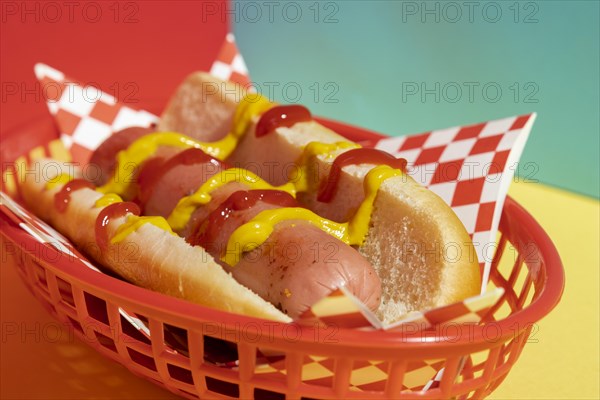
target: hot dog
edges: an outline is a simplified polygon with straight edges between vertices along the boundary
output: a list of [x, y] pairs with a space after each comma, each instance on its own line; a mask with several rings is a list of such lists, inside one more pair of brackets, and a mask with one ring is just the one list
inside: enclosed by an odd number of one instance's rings
[[[198, 205], [181, 226], [171, 222], [172, 227], [191, 244], [203, 246], [218, 261], [228, 248], [229, 238], [237, 228], [265, 210], [300, 206], [290, 194], [268, 186], [268, 190], [253, 190], [246, 179], [251, 178], [251, 172], [232, 168], [226, 163], [209, 156], [201, 150], [194, 147], [177, 152], [160, 145], [153, 154], [142, 163], [136, 176], [137, 194], [126, 188], [119, 193], [128, 200], [136, 200], [144, 215], [168, 218], [182, 198], [198, 190], [211, 179], [220, 186], [210, 192], [210, 201]], [[381, 282], [370, 264], [354, 249], [303, 220], [292, 221], [281, 224], [269, 235], [269, 240], [250, 252], [244, 252], [234, 265], [223, 262], [222, 266], [240, 282], [292, 317], [297, 317], [311, 305], [335, 289], [343, 285], [353, 294], [375, 311], [379, 305], [381, 292]], [[137, 131], [128, 130], [116, 134], [120, 136], [131, 133], [138, 141]], [[162, 157], [168, 151], [177, 153], [169, 158]], [[104, 143], [97, 151], [102, 154], [106, 152]], [[106, 142], [106, 146], [113, 146], [111, 142]]]
[[121, 202], [90, 187], [83, 187], [69, 193], [64, 207], [58, 207], [57, 198], [64, 204], [66, 199], [59, 194], [66, 192], [68, 183], [60, 183], [65, 173], [77, 179], [79, 171], [72, 166], [51, 160], [39, 160], [40, 168], [51, 163], [54, 168], [48, 168], [49, 173], [43, 176], [28, 175], [21, 185], [21, 193], [28, 208], [51, 224], [102, 266], [117, 272], [122, 277], [136, 285], [218, 309], [287, 323], [291, 318], [238, 282], [219, 265], [202, 247], [189, 245], [186, 241], [170, 232], [163, 219], [148, 220], [118, 241], [110, 240], [130, 224], [141, 220], [136, 215], [135, 203]]
[[[337, 222], [352, 221], [365, 202], [367, 193], [365, 187], [369, 182], [375, 186], [376, 197], [372, 204], [368, 233], [358, 249], [374, 267], [382, 280], [383, 290], [379, 315], [383, 320], [392, 321], [405, 312], [449, 304], [477, 293], [479, 289], [480, 274], [470, 238], [460, 221], [448, 206], [434, 193], [422, 187], [406, 174], [391, 174], [383, 168], [402, 169], [401, 161], [377, 150], [363, 149], [315, 121], [307, 110], [301, 106], [278, 106], [257, 95], [247, 95], [239, 86], [236, 93], [230, 84], [203, 73], [194, 73], [187, 78], [173, 96], [161, 118], [159, 129], [167, 130], [188, 125], [189, 132], [198, 140], [215, 139], [214, 131], [205, 137], [197, 127], [204, 126], [203, 116], [210, 115], [214, 100], [221, 99], [221, 112], [227, 108], [234, 125], [227, 135], [216, 139], [234, 137], [237, 143], [222, 153], [227, 161], [237, 166], [249, 168], [274, 185], [281, 185], [290, 180], [298, 187], [298, 200], [306, 207], [324, 217]], [[188, 94], [196, 92], [196, 99], [207, 96], [199, 95], [208, 89], [214, 93], [210, 101], [193, 101]], [[190, 107], [185, 115], [177, 104], [186, 104]], [[381, 173], [382, 179], [371, 179], [377, 172]], [[232, 93], [236, 95], [237, 105], [231, 102]]]
[[[91, 256], [133, 283], [213, 307], [283, 321], [294, 318], [332, 290], [343, 285], [388, 323], [409, 311], [447, 304], [478, 293], [480, 270], [469, 246], [470, 240], [460, 221], [442, 200], [413, 181], [404, 171], [405, 163], [379, 151], [363, 149], [317, 123], [302, 106], [279, 107], [259, 96], [231, 96], [241, 89], [203, 74], [194, 74], [184, 82], [167, 107], [157, 129], [132, 129], [115, 134], [96, 151], [92, 159], [102, 176], [92, 182], [99, 187], [76, 187], [62, 212], [51, 208], [56, 197], [62, 198], [72, 176], [50, 188], [38, 182], [24, 181], [24, 198], [33, 211], [46, 218], [76, 243], [101, 243], [101, 249], [88, 251]], [[142, 259], [125, 265], [109, 251], [130, 244], [144, 248]], [[208, 96], [201, 92], [208, 82], [229, 91]], [[91, 228], [119, 206], [118, 213], [98, 231]], [[132, 203], [104, 205], [113, 192]], [[447, 244], [454, 245], [459, 254], [447, 258]], [[177, 262], [157, 252], [157, 248], [171, 256], [177, 248]], [[333, 259], [324, 256], [335, 250]], [[302, 256], [290, 255], [290, 248]], [[169, 131], [181, 130], [187, 136]]]

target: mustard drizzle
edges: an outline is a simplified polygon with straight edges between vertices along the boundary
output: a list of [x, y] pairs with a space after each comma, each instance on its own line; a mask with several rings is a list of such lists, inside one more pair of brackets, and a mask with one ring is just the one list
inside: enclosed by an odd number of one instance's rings
[[234, 182], [244, 184], [252, 190], [264, 189], [285, 191], [295, 198], [297, 193], [307, 191], [309, 187], [309, 163], [312, 158], [318, 156], [326, 156], [333, 159], [333, 152], [342, 149], [361, 147], [351, 142], [338, 142], [329, 144], [317, 142], [311, 142], [305, 146], [299, 165], [297, 176], [284, 185], [278, 186], [273, 186], [250, 171], [240, 168], [232, 168], [221, 171], [208, 180], [193, 194], [182, 198], [171, 213], [167, 220], [172, 228], [176, 231], [183, 229], [188, 222], [196, 208], [209, 203], [211, 199], [210, 193], [228, 183]]
[[202, 144], [186, 136], [172, 132], [165, 132], [146, 135], [134, 141], [127, 149], [120, 151], [117, 155], [117, 165], [112, 178], [104, 185], [97, 188], [100, 193], [114, 193], [121, 196], [127, 195], [131, 184], [134, 182], [133, 173], [137, 167], [156, 152], [159, 146], [164, 146], [184, 148], [189, 148], [193, 147], [202, 149]]
[[181, 198], [173, 211], [172, 211], [167, 220], [170, 226], [176, 231], [183, 229], [198, 206], [208, 204], [212, 198], [210, 193], [228, 183], [235, 182], [244, 184], [252, 190], [264, 189], [271, 190], [279, 190], [284, 191], [295, 197], [296, 193], [295, 186], [291, 183], [287, 183], [281, 186], [273, 186], [261, 178], [250, 171], [240, 168], [230, 168], [219, 172], [203, 183], [199, 189], [191, 195]]
[[97, 208], [109, 206], [109, 205], [121, 202], [123, 201], [119, 195], [112, 193], [108, 193], [106, 194], [105, 194], [95, 202], [95, 207]]
[[280, 222], [288, 220], [304, 220], [349, 245], [362, 245], [367, 235], [371, 216], [375, 199], [381, 185], [388, 179], [403, 174], [401, 170], [392, 168], [386, 165], [378, 165], [366, 174], [364, 182], [365, 198], [352, 218], [347, 223], [339, 223], [323, 218], [307, 209], [301, 208], [282, 208], [262, 211], [247, 223], [237, 228], [230, 237], [227, 246], [226, 253], [220, 258], [232, 267], [239, 262], [243, 252], [254, 250], [265, 242], [274, 230], [274, 225]]
[[302, 155], [297, 163], [298, 169], [297, 176], [293, 177], [289, 176], [290, 181], [295, 185], [297, 192], [304, 192], [309, 190], [309, 177], [311, 172], [309, 168], [310, 162], [313, 158], [324, 156], [328, 161], [335, 157], [334, 153], [342, 149], [358, 148], [361, 146], [355, 143], [339, 141], [341, 142], [330, 143], [310, 142], [304, 147]]
[[70, 174], [66, 173], [62, 173], [47, 181], [45, 187], [48, 191], [49, 190], [53, 189], [61, 185], [64, 185], [74, 179]]
[[258, 94], [249, 94], [242, 99], [235, 112], [232, 130], [222, 139], [214, 142], [200, 142], [182, 134], [171, 132], [163, 132], [146, 135], [136, 140], [126, 149], [117, 153], [117, 167], [111, 179], [104, 185], [97, 189], [102, 193], [115, 193], [122, 196], [127, 195], [130, 187], [134, 180], [133, 175], [137, 167], [154, 154], [160, 146], [187, 148], [197, 148], [218, 159], [226, 159], [235, 149], [238, 142], [250, 125], [253, 119], [274, 105], [269, 100]]
[[[136, 231], [143, 225], [149, 223], [174, 235], [175, 234], [164, 218], [158, 216], [142, 217], [134, 215], [129, 215], [125, 223], [118, 227], [116, 231], [110, 240], [111, 244], [119, 243], [132, 233]], [[95, 202], [95, 208], [106, 207], [113, 204], [122, 202], [121, 197], [113, 193], [105, 194]]]
[[[365, 198], [352, 218], [347, 223], [338, 223], [321, 217], [307, 209], [294, 207], [263, 211], [247, 223], [237, 228], [229, 239], [226, 253], [221, 259], [231, 265], [237, 264], [243, 252], [253, 250], [266, 241], [273, 231], [275, 224], [288, 220], [304, 220], [350, 245], [361, 245], [366, 237], [376, 195], [380, 187], [386, 179], [402, 175], [402, 171], [381, 164], [368, 172], [364, 180]], [[211, 192], [230, 182], [243, 183], [251, 189], [268, 189], [285, 191], [295, 197], [298, 192], [308, 191], [309, 187], [310, 161], [315, 157], [334, 158], [337, 151], [342, 149], [359, 148], [358, 144], [347, 142], [326, 143], [312, 142], [305, 146], [302, 156], [297, 162], [298, 170], [296, 178], [290, 177], [288, 183], [277, 187], [271, 185], [250, 171], [239, 168], [232, 168], [219, 172], [208, 180], [193, 194], [182, 198], [168, 218], [129, 216], [126, 223], [119, 227], [110, 243], [117, 243], [146, 223], [150, 223], [173, 234], [173, 230], [180, 230], [184, 228], [196, 208], [211, 201]], [[123, 177], [127, 177], [127, 167], [139, 165], [156, 152], [159, 146], [168, 146], [186, 148], [198, 148], [216, 158], [225, 159], [232, 153], [254, 119], [274, 105], [261, 95], [249, 94], [241, 101], [236, 110], [231, 131], [221, 140], [210, 143], [199, 142], [180, 134], [172, 132], [158, 133], [147, 135], [137, 140], [117, 155], [117, 168], [112, 181], [96, 190], [107, 194], [96, 202], [96, 206], [108, 205], [121, 200], [119, 196], [127, 193], [133, 180], [119, 180]]]
[[113, 244], [121, 242], [128, 236], [139, 229], [139, 228], [145, 224], [151, 224], [159, 228], [168, 232], [172, 235], [176, 236], [167, 222], [165, 218], [158, 216], [144, 216], [128, 215], [126, 222], [119, 226], [110, 241]]

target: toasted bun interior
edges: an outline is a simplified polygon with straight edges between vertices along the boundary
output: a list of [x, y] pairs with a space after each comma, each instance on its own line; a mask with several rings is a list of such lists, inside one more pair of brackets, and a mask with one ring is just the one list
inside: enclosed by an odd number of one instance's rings
[[382, 280], [383, 292], [378, 316], [384, 321], [391, 323], [410, 311], [425, 310], [459, 301], [478, 293], [480, 286], [480, 276], [478, 263], [470, 238], [459, 219], [445, 203], [437, 195], [408, 178], [396, 177], [386, 181], [375, 202], [369, 233], [364, 244], [359, 250], [374, 266]]

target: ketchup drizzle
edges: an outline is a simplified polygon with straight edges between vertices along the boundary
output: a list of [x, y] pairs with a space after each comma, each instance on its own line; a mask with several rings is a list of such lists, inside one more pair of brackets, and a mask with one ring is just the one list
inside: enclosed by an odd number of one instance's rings
[[95, 189], [95, 186], [91, 183], [83, 179], [75, 179], [70, 181], [63, 186], [60, 191], [55, 194], [54, 199], [54, 203], [55, 207], [59, 213], [64, 213], [67, 208], [71, 198], [71, 194], [75, 191], [80, 189], [85, 188]]
[[256, 127], [255, 134], [256, 137], [261, 137], [270, 133], [279, 127], [290, 127], [299, 122], [306, 122], [312, 120], [312, 116], [310, 112], [306, 107], [299, 105], [284, 105], [271, 108], [262, 115]]
[[95, 233], [96, 241], [102, 253], [107, 249], [109, 240], [108, 236], [107, 227], [112, 218], [118, 218], [130, 213], [139, 216], [140, 214], [140, 210], [137, 204], [130, 202], [118, 202], [110, 205], [104, 208], [99, 214], [96, 220], [95, 227]]
[[339, 155], [334, 161], [332, 165], [325, 185], [321, 187], [316, 200], [327, 203], [331, 201], [337, 190], [339, 180], [342, 168], [347, 165], [368, 164], [386, 165], [406, 172], [407, 161], [403, 158], [395, 158], [390, 154], [381, 150], [366, 148], [359, 148], [350, 150]]
[[294, 207], [298, 206], [297, 201], [287, 192], [276, 190], [251, 190], [245, 191], [241, 190], [233, 193], [214, 210], [209, 215], [199, 226], [197, 231], [189, 237], [188, 242], [192, 245], [200, 245], [204, 247], [212, 242], [219, 232], [222, 226], [232, 214], [237, 211], [250, 209], [260, 201], [282, 207]]

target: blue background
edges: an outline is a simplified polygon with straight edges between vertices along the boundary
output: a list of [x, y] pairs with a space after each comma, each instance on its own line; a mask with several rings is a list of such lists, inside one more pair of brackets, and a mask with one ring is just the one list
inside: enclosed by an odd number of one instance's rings
[[265, 93], [271, 92], [277, 101], [304, 103], [316, 114], [345, 121], [390, 135], [402, 135], [505, 117], [535, 111], [538, 117], [520, 164], [521, 176], [599, 198], [599, 107], [599, 3], [595, 1], [484, 2], [342, 1], [250, 2], [234, 2], [227, 11], [234, 26], [237, 41], [253, 78]]

